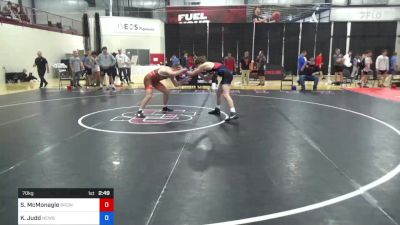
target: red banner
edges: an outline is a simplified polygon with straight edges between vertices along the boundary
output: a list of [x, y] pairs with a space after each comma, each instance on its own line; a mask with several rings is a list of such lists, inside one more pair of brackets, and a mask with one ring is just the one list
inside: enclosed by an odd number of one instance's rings
[[167, 10], [168, 20], [167, 18], [168, 23], [176, 24], [195, 23], [246, 23], [246, 6], [199, 6], [195, 7], [168, 7]]

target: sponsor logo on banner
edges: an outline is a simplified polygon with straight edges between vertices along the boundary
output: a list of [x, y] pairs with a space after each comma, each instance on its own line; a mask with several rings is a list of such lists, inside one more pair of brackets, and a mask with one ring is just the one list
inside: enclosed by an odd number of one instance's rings
[[168, 23], [177, 24], [183, 24], [206, 23], [242, 23], [246, 22], [246, 6], [198, 6], [196, 7], [168, 7], [167, 10], [168, 19]]
[[156, 30], [154, 27], [149, 27], [151, 26], [135, 23], [121, 23], [117, 24], [117, 31], [121, 31], [125, 32], [136, 31], [153, 32]]
[[178, 14], [178, 23], [182, 24], [187, 23], [209, 23], [208, 17], [203, 14], [205, 13], [189, 13], [187, 14]]
[[119, 34], [136, 34], [155, 35], [159, 35], [162, 30], [163, 24], [161, 21], [153, 19], [130, 18], [124, 17], [101, 17], [101, 28], [102, 34], [110, 35]]
[[330, 18], [333, 21], [366, 21], [393, 21], [400, 20], [400, 7], [361, 7], [363, 8], [355, 7], [350, 7], [348, 8], [332, 8]]

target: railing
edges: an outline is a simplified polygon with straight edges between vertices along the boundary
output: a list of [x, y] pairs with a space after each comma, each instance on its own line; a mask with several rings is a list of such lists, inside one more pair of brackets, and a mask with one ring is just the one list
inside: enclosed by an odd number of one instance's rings
[[[19, 4], [11, 3], [11, 7], [8, 6], [8, 1], [0, 0], [0, 22], [12, 23], [18, 25], [25, 26], [42, 29], [71, 34], [82, 35], [82, 22], [80, 21], [58, 15], [37, 9], [20, 5]], [[6, 8], [3, 7], [6, 6]]]

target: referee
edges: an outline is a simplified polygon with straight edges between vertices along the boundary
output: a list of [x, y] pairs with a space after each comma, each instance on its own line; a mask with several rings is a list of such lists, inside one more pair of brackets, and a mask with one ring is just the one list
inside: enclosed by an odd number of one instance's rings
[[38, 74], [40, 78], [40, 88], [45, 87], [49, 84], [48, 83], [45, 79], [44, 76], [47, 70], [47, 73], [49, 73], [49, 68], [47, 60], [42, 56], [42, 52], [38, 50], [37, 55], [38, 56], [35, 60], [33, 67], [37, 67]]

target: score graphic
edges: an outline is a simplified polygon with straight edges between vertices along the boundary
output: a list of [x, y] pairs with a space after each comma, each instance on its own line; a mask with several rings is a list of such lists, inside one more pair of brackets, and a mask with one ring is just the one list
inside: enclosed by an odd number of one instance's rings
[[81, 189], [83, 188], [67, 189], [62, 188], [56, 189], [19, 188], [18, 191], [18, 225], [29, 225], [36, 224], [45, 225], [66, 224], [73, 225], [77, 224], [82, 225], [114, 225], [114, 194], [113, 189], [108, 188], [102, 189]]

